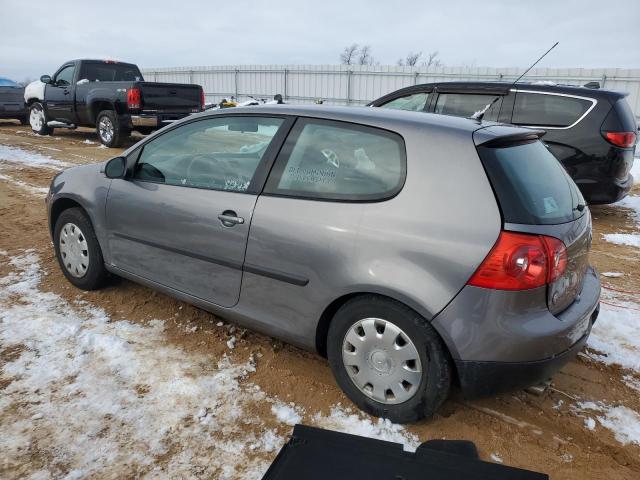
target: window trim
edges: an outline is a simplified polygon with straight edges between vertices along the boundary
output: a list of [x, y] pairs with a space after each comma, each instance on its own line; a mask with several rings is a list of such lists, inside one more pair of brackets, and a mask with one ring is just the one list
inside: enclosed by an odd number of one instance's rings
[[[407, 170], [407, 164], [406, 143], [404, 138], [400, 133], [375, 126], [339, 120], [304, 116], [297, 119], [275, 159], [262, 193], [266, 196], [339, 203], [377, 203], [390, 200], [401, 192], [406, 182]], [[372, 194], [364, 196], [358, 194], [334, 196], [320, 195], [306, 195], [302, 192], [284, 193], [278, 190], [278, 185], [295, 146], [306, 124], [322, 124], [339, 128], [343, 128], [370, 133], [370, 130], [375, 130], [381, 135], [396, 141], [399, 146], [401, 165], [400, 180], [393, 190], [379, 194]]]
[[[199, 118], [195, 118], [188, 121], [172, 124], [167, 130], [151, 136], [139, 146], [127, 155], [128, 165], [130, 156], [133, 156], [127, 170], [126, 180], [136, 182], [175, 186], [183, 188], [189, 188], [243, 194], [260, 195], [276, 157], [288, 135], [293, 125], [295, 119], [290, 116], [279, 114], [251, 113], [238, 113], [219, 115], [209, 115]], [[151, 180], [134, 178], [135, 168], [141, 158], [145, 148], [149, 143], [169, 133], [193, 123], [217, 119], [224, 119], [232, 117], [253, 117], [282, 119], [283, 121], [257, 166], [248, 188], [244, 191], [227, 190], [201, 186], [168, 184], [164, 182], [158, 182]]]
[[[552, 130], [566, 130], [572, 128], [582, 121], [595, 107], [598, 102], [596, 98], [587, 97], [564, 93], [539, 91], [523, 89], [510, 89], [510, 92], [516, 93], [511, 120], [514, 125], [522, 126], [528, 128], [542, 128]], [[515, 112], [515, 106], [517, 99], [517, 93], [527, 93], [544, 95], [566, 97], [583, 100], [591, 102], [591, 106], [573, 123], [567, 126], [562, 127], [541, 125], [527, 125], [519, 123], [513, 123], [513, 116]]]

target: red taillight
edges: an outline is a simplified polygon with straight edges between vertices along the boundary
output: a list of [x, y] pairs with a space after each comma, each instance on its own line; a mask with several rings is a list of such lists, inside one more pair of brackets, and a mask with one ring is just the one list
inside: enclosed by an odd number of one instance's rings
[[205, 100], [206, 102], [204, 90], [201, 87], [201, 110], [204, 110], [205, 108]]
[[564, 243], [556, 238], [544, 236], [503, 231], [491, 251], [468, 282], [469, 285], [486, 288], [504, 290], [523, 290], [539, 287], [551, 282], [560, 276], [565, 271], [567, 263], [567, 255]]
[[140, 110], [142, 101], [141, 98], [141, 92], [139, 88], [133, 88], [128, 89], [127, 94], [127, 106], [129, 110]]
[[633, 146], [635, 144], [637, 136], [635, 132], [603, 132], [602, 134], [607, 141], [616, 146], [624, 148], [628, 148]]

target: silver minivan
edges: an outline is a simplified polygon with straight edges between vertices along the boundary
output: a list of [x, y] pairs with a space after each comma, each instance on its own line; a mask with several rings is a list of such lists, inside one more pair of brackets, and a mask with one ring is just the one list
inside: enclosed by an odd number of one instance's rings
[[544, 381], [578, 353], [586, 341], [599, 309], [600, 280], [587, 261], [591, 242], [591, 215], [573, 181], [540, 141], [541, 131], [446, 116], [371, 108], [277, 105], [210, 111], [187, 118], [157, 132], [106, 163], [70, 168], [54, 178], [47, 199], [50, 230], [61, 269], [69, 281], [81, 289], [97, 289], [114, 274], [152, 287], [243, 325], [327, 356], [338, 383], [354, 403], [371, 414], [407, 423], [433, 414], [456, 383], [467, 396], [487, 395]]

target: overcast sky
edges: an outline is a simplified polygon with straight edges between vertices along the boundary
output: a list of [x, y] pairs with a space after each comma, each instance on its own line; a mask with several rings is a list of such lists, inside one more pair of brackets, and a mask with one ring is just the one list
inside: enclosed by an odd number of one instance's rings
[[273, 0], [269, 1], [111, 0], [97, 2], [90, 0], [0, 0], [0, 75], [22, 80], [52, 73], [64, 61], [75, 58], [113, 58], [136, 63], [142, 67], [247, 64], [316, 64], [339, 63], [339, 54], [345, 45], [356, 42], [371, 45], [375, 59], [382, 64], [393, 64], [410, 51], [439, 51], [443, 64], [453, 66], [527, 66], [557, 40], [561, 43], [540, 65], [552, 67], [609, 67], [640, 68], [640, 0], [588, 0], [482, 1], [476, 0], [433, 2], [422, 0], [403, 1], [343, 0]]

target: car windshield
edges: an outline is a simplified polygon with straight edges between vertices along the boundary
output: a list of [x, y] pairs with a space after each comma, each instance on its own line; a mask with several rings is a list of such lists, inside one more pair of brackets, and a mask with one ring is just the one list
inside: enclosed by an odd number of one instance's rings
[[540, 141], [500, 147], [480, 147], [479, 151], [481, 159], [494, 189], [504, 217], [505, 222], [521, 224], [557, 224], [574, 220], [583, 215], [585, 202], [578, 188], [559, 162]]
[[0, 78], [0, 87], [20, 87], [20, 85], [13, 81], [8, 79], [2, 78]]

